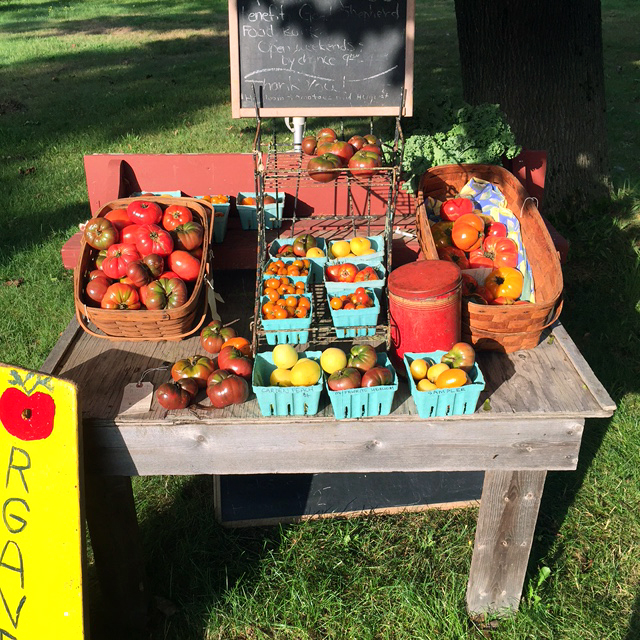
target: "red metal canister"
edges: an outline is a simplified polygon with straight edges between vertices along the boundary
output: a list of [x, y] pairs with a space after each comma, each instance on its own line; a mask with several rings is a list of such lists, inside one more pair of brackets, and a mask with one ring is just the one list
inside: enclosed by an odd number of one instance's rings
[[452, 262], [439, 260], [423, 260], [404, 265], [392, 271], [388, 279], [391, 343], [390, 358], [399, 371], [404, 371], [403, 356], [404, 352], [428, 352], [438, 350], [449, 350], [460, 338], [461, 302], [461, 272], [458, 266]]

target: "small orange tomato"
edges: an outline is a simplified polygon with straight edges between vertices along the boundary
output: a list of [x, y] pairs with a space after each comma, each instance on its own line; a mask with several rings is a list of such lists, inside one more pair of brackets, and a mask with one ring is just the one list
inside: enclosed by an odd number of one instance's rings
[[211, 195], [209, 201], [213, 204], [227, 204], [229, 201], [229, 197], [225, 195]]
[[281, 308], [285, 308], [287, 307], [286, 303], [285, 298], [280, 297], [279, 299], [275, 301], [275, 305], [281, 307]]
[[289, 315], [288, 311], [284, 308], [282, 307], [277, 307], [274, 313], [275, 314], [275, 318], [279, 320], [284, 319], [288, 319]]
[[284, 285], [280, 285], [277, 289], [277, 290], [281, 297], [282, 296], [286, 294], [286, 286]]
[[294, 312], [294, 316], [298, 318], [303, 318], [307, 317], [308, 313], [309, 310], [305, 308], [299, 306], [295, 308]]
[[286, 297], [285, 301], [285, 305], [291, 309], [295, 309], [298, 305], [298, 300], [295, 296], [291, 295]]
[[337, 310], [342, 309], [343, 306], [343, 302], [341, 298], [336, 296], [330, 300], [330, 305], [332, 309]]
[[280, 295], [277, 290], [269, 288], [265, 290], [265, 295], [269, 296], [269, 301], [274, 302], [276, 302], [280, 297]]
[[285, 264], [282, 260], [278, 259], [273, 262], [273, 264], [279, 268], [280, 268], [286, 265]]
[[290, 278], [286, 276], [281, 276], [280, 279], [280, 284], [290, 284]]
[[302, 260], [304, 269], [308, 270], [309, 269], [311, 265], [310, 260], [306, 259], [304, 259]]
[[348, 303], [344, 304], [343, 309], [348, 310], [352, 310], [356, 308], [356, 307], [353, 303], [349, 302], [346, 302]]
[[274, 303], [270, 301], [265, 303], [262, 306], [262, 312], [265, 317], [269, 315], [268, 314], [274, 310]]
[[298, 259], [296, 259], [291, 263], [293, 267], [297, 267], [299, 269], [303, 269], [305, 266], [302, 260]]
[[301, 275], [300, 270], [298, 267], [293, 266], [289, 266], [287, 269], [287, 274], [291, 276], [299, 276]]
[[277, 271], [277, 274], [281, 276], [284, 276], [288, 274], [288, 272], [287, 268], [283, 266], [284, 267], [279, 267]]
[[277, 289], [280, 285], [280, 281], [276, 278], [268, 278], [265, 282], [265, 286], [269, 288]]
[[295, 294], [296, 292], [296, 290], [294, 286], [289, 284], [285, 285], [283, 285], [286, 293], [289, 294]]
[[311, 308], [311, 303], [309, 299], [305, 297], [301, 297], [298, 302], [298, 307], [309, 309]]
[[463, 386], [469, 382], [469, 379], [467, 373], [461, 369], [452, 368], [442, 372], [436, 379], [435, 385], [439, 388], [454, 388]]

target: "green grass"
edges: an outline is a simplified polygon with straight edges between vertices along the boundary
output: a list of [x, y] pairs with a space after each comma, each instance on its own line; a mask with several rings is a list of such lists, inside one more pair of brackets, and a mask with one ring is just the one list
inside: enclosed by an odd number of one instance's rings
[[[32, 0], [0, 4], [0, 312], [0, 361], [37, 369], [73, 313], [71, 274], [62, 268], [58, 250], [89, 214], [82, 155], [107, 152], [156, 153], [230, 152], [251, 150], [254, 122], [231, 119], [227, 41], [227, 4], [221, 0], [170, 1], [94, 0], [43, 3]], [[152, 593], [175, 604], [175, 611], [164, 602], [153, 623], [153, 637], [182, 640], [214, 639], [484, 638], [464, 614], [465, 591], [475, 529], [476, 510], [318, 522], [258, 529], [224, 530], [214, 522], [210, 478], [136, 478], [134, 484]], [[577, 472], [549, 474], [519, 616], [492, 632], [494, 639], [634, 639], [640, 637], [640, 461], [639, 234], [640, 195], [639, 60], [636, 25], [640, 22], [640, 5], [632, 0], [603, 0], [603, 24], [608, 123], [613, 191], [609, 201], [594, 204], [595, 214], [582, 222], [570, 211], [559, 213], [556, 226], [571, 240], [571, 258], [565, 269], [565, 326], [620, 407], [611, 420], [588, 420]], [[406, 132], [435, 123], [449, 105], [461, 102], [461, 86], [452, 0], [418, 1], [416, 50], [415, 117], [404, 124]], [[101, 608], [95, 605], [95, 638], [101, 638]], [[93, 603], [99, 598], [91, 570], [87, 578]]]

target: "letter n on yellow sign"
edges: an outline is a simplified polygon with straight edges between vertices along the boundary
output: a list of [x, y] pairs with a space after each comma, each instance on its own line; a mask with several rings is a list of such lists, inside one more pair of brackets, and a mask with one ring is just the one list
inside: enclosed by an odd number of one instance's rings
[[0, 363], [0, 476], [2, 515], [0, 526], [0, 639], [39, 640], [46, 638], [74, 640], [83, 638], [82, 568], [84, 547], [80, 511], [77, 396], [74, 384], [45, 375], [20, 369]]

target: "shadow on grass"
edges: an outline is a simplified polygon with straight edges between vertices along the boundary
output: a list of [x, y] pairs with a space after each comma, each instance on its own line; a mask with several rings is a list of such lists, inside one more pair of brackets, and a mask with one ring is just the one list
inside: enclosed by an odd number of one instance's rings
[[[636, 308], [640, 293], [640, 267], [637, 252], [639, 233], [635, 221], [640, 202], [637, 195], [633, 195], [595, 207], [579, 220], [568, 217], [553, 221], [571, 243], [570, 259], [563, 269], [565, 281], [565, 305], [561, 320], [592, 369], [618, 406], [627, 394], [638, 393], [640, 386], [640, 315]], [[585, 481], [586, 476], [601, 448], [612, 419], [587, 419], [577, 469], [573, 473], [549, 472], [541, 505], [536, 534], [528, 569], [528, 579], [535, 579], [540, 564], [556, 566], [565, 552], [564, 544], [557, 544], [559, 532]], [[638, 637], [639, 614], [637, 597], [627, 640]], [[589, 570], [587, 558], [584, 571]]]

